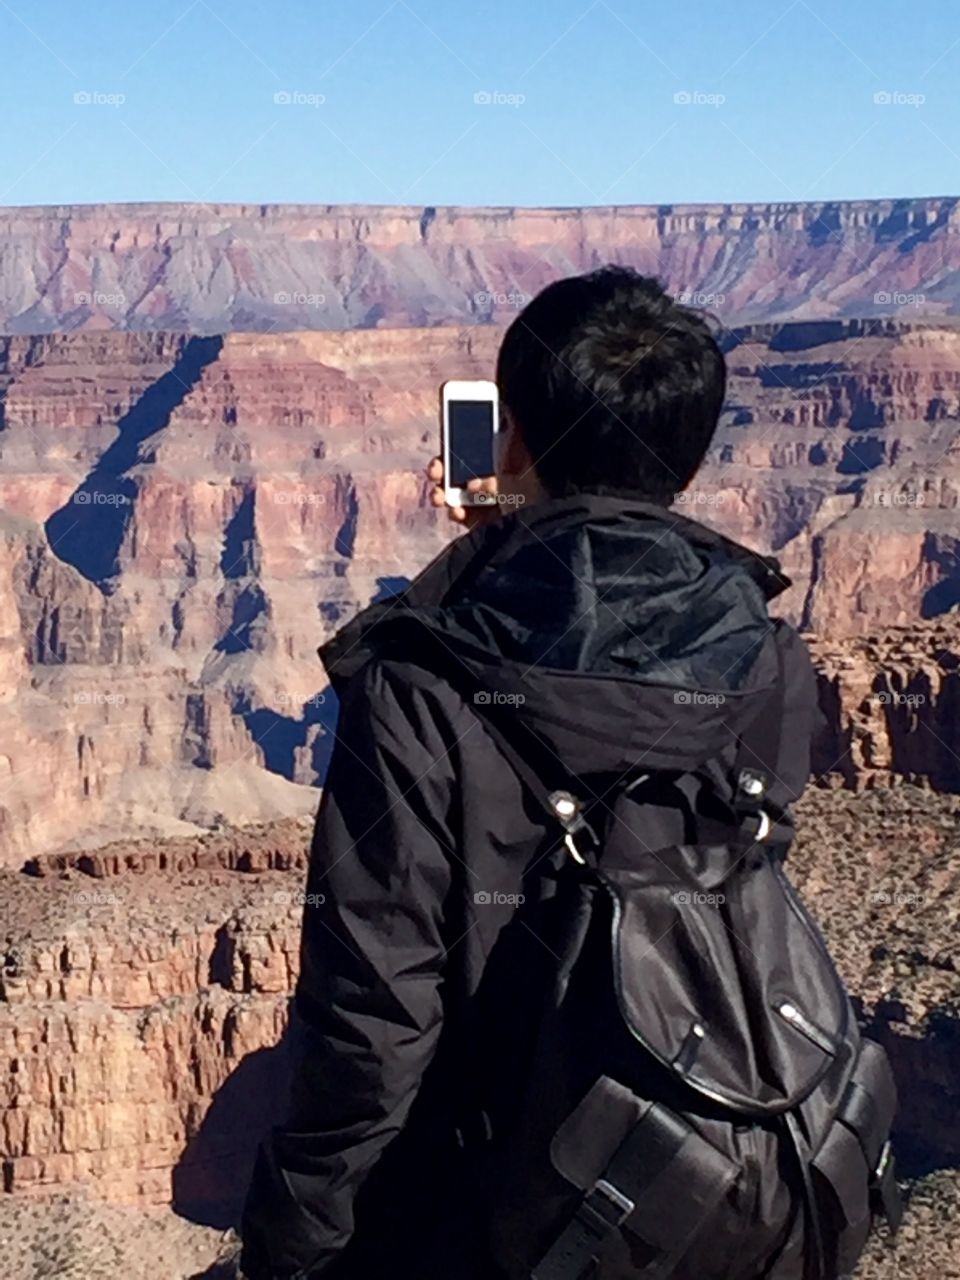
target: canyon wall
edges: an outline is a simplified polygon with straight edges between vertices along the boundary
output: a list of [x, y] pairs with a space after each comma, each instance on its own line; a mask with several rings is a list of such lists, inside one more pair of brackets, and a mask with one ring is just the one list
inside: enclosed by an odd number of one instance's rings
[[[96, 857], [41, 859], [28, 874], [0, 870], [3, 934], [0, 975], [0, 1138], [5, 1191], [27, 1199], [84, 1188], [114, 1204], [156, 1209], [169, 1204], [192, 1220], [223, 1227], [234, 1220], [246, 1188], [257, 1142], [282, 1114], [290, 1068], [288, 998], [296, 977], [309, 823], [291, 820], [276, 826], [199, 838], [122, 843]], [[957, 940], [960, 799], [905, 785], [856, 793], [812, 787], [797, 807], [799, 837], [789, 865], [820, 920], [869, 1026], [891, 1049], [904, 1100], [899, 1139], [904, 1171], [916, 1176], [960, 1163]]]
[[[328, 760], [336, 708], [315, 650], [359, 606], [393, 591], [443, 547], [451, 527], [430, 507], [422, 467], [435, 448], [437, 386], [445, 377], [489, 375], [500, 331], [488, 326], [208, 337], [158, 333], [82, 333], [0, 338], [0, 829], [0, 863], [11, 865], [60, 848], [95, 848], [129, 833], [167, 837], [267, 818], [310, 814]], [[801, 627], [832, 639], [949, 615], [960, 600], [960, 328], [877, 320], [747, 327], [724, 337], [731, 374], [728, 404], [706, 467], [675, 507], [758, 550], [778, 554], [795, 584], [777, 606]], [[916, 774], [914, 757], [879, 741], [867, 754], [890, 762], [847, 765], [850, 786], [865, 769], [896, 777]]]
[[[59, 1195], [86, 1188], [126, 1212], [172, 1206], [193, 1220], [223, 1227], [235, 1218], [259, 1137], [282, 1112], [309, 832], [337, 711], [315, 648], [363, 603], [391, 592], [445, 544], [450, 526], [430, 508], [421, 466], [434, 449], [437, 383], [448, 377], [489, 375], [501, 329], [498, 324], [418, 325], [412, 312], [354, 332], [212, 333], [151, 331], [149, 290], [127, 333], [110, 332], [91, 312], [74, 332], [0, 337], [0, 1139], [5, 1201], [64, 1216]], [[960, 330], [945, 322], [828, 318], [802, 324], [761, 323], [725, 331], [731, 393], [705, 470], [674, 508], [782, 560], [795, 582], [778, 607], [810, 635], [823, 720], [814, 763], [820, 781], [801, 802], [793, 872], [818, 914], [874, 1033], [890, 1047], [905, 1099], [899, 1146], [913, 1175], [960, 1163], [957, 920], [960, 763]], [[336, 213], [344, 254], [355, 254], [386, 226]], [[919, 237], [904, 260], [952, 230], [902, 222], [896, 235]], [[887, 243], [893, 230], [864, 216], [838, 229]], [[445, 234], [440, 215], [418, 231], [426, 250]], [[10, 1232], [17, 1246], [30, 1234], [20, 1218]], [[411, 230], [398, 213], [395, 251]]]
[[[363, 604], [390, 594], [446, 544], [450, 525], [430, 507], [422, 467], [435, 448], [437, 385], [447, 377], [489, 377], [504, 324], [550, 279], [615, 261], [638, 267], [717, 317], [730, 371], [728, 403], [705, 469], [674, 508], [782, 561], [794, 583], [776, 607], [809, 635], [823, 720], [791, 865], [901, 1082], [900, 1152], [910, 1175], [943, 1170], [922, 1187], [895, 1274], [914, 1277], [909, 1257], [948, 1254], [960, 1163], [957, 916], [960, 801], [960, 326], [960, 206], [944, 200], [527, 210], [273, 206], [143, 205], [0, 210], [0, 1138], [6, 1268], [14, 1277], [63, 1252], [64, 1222], [83, 1242], [73, 1274], [155, 1275], [194, 1274], [223, 1244], [185, 1231], [187, 1219], [222, 1227], [235, 1220], [259, 1137], [283, 1114], [309, 832], [337, 712], [316, 647]], [[871, 1280], [894, 1280], [879, 1250], [864, 1271]]]
[[287, 868], [303, 867], [309, 825], [287, 821], [270, 831], [237, 836], [228, 856], [209, 844], [174, 839], [142, 850], [147, 863], [154, 854], [163, 870], [124, 869], [105, 879], [66, 869], [47, 879], [2, 871], [4, 943], [0, 976], [0, 1131], [5, 1191], [27, 1195], [86, 1186], [113, 1203], [156, 1207], [170, 1204], [200, 1220], [217, 1221], [248, 1180], [255, 1139], [282, 1111], [287, 1007], [297, 968], [302, 873], [217, 871], [218, 853], [225, 863], [256, 865], [261, 845], [283, 846]]
[[819, 702], [824, 726], [815, 748], [814, 771], [827, 782], [854, 790], [887, 787], [902, 780], [943, 792], [960, 793], [960, 616], [902, 628], [880, 628], [870, 635], [843, 640], [808, 638], [817, 669]]
[[537, 209], [374, 206], [147, 204], [9, 208], [0, 210], [0, 332], [32, 334], [74, 329], [180, 330], [195, 333], [479, 324], [507, 318], [549, 281], [612, 261], [636, 267], [715, 311], [727, 326], [765, 320], [957, 313], [960, 302], [960, 213], [956, 197], [922, 199]]
[[[291, 1066], [289, 996], [296, 978], [310, 822], [293, 820], [186, 838], [119, 841], [95, 850], [36, 856], [23, 872], [0, 869], [0, 1142], [4, 1191], [0, 1213], [11, 1280], [33, 1280], [38, 1257], [73, 1258], [77, 1276], [234, 1277], [223, 1259], [232, 1239], [190, 1223], [223, 1229], [237, 1220], [259, 1140], [282, 1116]], [[896, 1138], [901, 1172], [919, 1178], [897, 1254], [878, 1241], [861, 1272], [864, 1280], [929, 1280], [931, 1258], [950, 1262], [956, 1242], [960, 1137], [958, 906], [960, 899], [960, 797], [905, 783], [892, 790], [882, 785], [892, 770], [883, 735], [907, 707], [913, 768], [938, 772], [935, 742], [947, 731], [942, 760], [955, 762], [960, 618], [862, 637], [814, 642], [822, 708], [831, 712], [832, 745], [858, 782], [858, 790], [812, 786], [796, 808], [798, 835], [788, 866], [823, 928], [869, 1028], [889, 1049], [903, 1100]]]

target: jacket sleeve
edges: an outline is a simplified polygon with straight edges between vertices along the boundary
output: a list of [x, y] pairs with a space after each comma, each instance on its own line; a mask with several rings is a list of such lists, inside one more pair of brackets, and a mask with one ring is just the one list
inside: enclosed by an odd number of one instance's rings
[[382, 664], [372, 664], [350, 686], [341, 707], [337, 740], [314, 834], [304, 912], [300, 976], [295, 1003], [300, 1032], [289, 1120], [262, 1146], [244, 1212], [244, 1273], [254, 1278], [323, 1274], [334, 1262], [354, 1232], [354, 1197], [386, 1148], [403, 1125], [437, 1044], [442, 1022], [440, 984], [445, 952], [443, 905], [450, 886], [453, 838], [447, 824], [451, 790], [450, 739], [430, 713], [428, 693], [390, 677]]

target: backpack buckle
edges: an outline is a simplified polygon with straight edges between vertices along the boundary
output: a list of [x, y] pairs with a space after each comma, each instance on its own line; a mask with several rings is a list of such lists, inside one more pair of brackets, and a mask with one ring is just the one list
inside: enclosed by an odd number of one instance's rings
[[737, 781], [737, 798], [739, 802], [739, 807], [754, 811], [760, 808], [769, 786], [769, 780], [765, 774], [751, 768], [745, 768], [740, 771]]
[[587, 1216], [600, 1227], [598, 1234], [620, 1227], [636, 1208], [636, 1203], [605, 1178], [600, 1178], [591, 1188], [581, 1206], [581, 1214]]
[[578, 848], [574, 837], [586, 831], [591, 846], [596, 849], [597, 841], [595, 834], [583, 815], [584, 803], [568, 791], [553, 791], [548, 798], [548, 802], [554, 815], [564, 829], [565, 834], [564, 843], [571, 856], [579, 865], [588, 866], [588, 862]]
[[[752, 844], [764, 841], [770, 832], [772, 825], [770, 818], [762, 806], [769, 788], [769, 779], [766, 774], [752, 768], [743, 768], [738, 775], [734, 805], [735, 809], [742, 817], [744, 835]], [[753, 823], [757, 824], [753, 830]]]

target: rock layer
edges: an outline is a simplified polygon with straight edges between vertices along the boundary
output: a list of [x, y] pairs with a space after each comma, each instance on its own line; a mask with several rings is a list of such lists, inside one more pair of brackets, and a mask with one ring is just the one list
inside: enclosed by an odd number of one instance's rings
[[[165, 836], [310, 812], [329, 757], [336, 709], [315, 650], [360, 605], [392, 591], [443, 547], [450, 526], [430, 508], [421, 466], [436, 446], [436, 387], [445, 377], [489, 375], [500, 330], [488, 327], [210, 337], [102, 332], [2, 339], [0, 346], [0, 859], [10, 865], [60, 849], [96, 848], [129, 834]], [[728, 404], [708, 464], [675, 508], [781, 560], [796, 582], [777, 607], [806, 629], [835, 638], [945, 615], [960, 604], [960, 328], [884, 321], [830, 322], [740, 329], [725, 336], [731, 373]], [[889, 769], [847, 754], [854, 776], [878, 767], [889, 777], [928, 771], [888, 743]]]
[[881, 629], [869, 635], [838, 642], [809, 638], [818, 673], [819, 699], [826, 727], [817, 744], [815, 771], [856, 790], [906, 781], [953, 793], [960, 793], [960, 618], [953, 618], [906, 628]]
[[144, 204], [0, 209], [0, 332], [42, 333], [69, 328], [175, 330], [205, 334], [242, 330], [344, 329], [486, 322], [515, 313], [527, 298], [555, 278], [613, 261], [633, 265], [718, 312], [728, 325], [767, 319], [955, 313], [960, 302], [960, 211], [957, 198], [758, 204], [629, 206], [554, 209], [355, 206]]
[[109, 879], [65, 869], [50, 877], [2, 873], [4, 898], [0, 984], [0, 1061], [3, 1065], [0, 1133], [5, 1191], [30, 1195], [63, 1187], [86, 1186], [112, 1202], [156, 1206], [172, 1203], [201, 1220], [215, 1221], [242, 1193], [262, 1126], [276, 1121], [282, 1108], [287, 1006], [298, 968], [302, 872], [213, 871], [218, 859], [235, 866], [247, 864], [250, 849], [283, 847], [286, 865], [302, 867], [310, 825], [285, 824], [269, 832], [240, 833], [206, 842], [175, 840], [148, 847]]
[[[32, 877], [9, 871], [0, 873], [4, 918], [3, 970], [0, 980], [0, 1063], [3, 1169], [8, 1201], [85, 1190], [115, 1204], [155, 1209], [170, 1205], [195, 1220], [224, 1227], [234, 1220], [247, 1183], [255, 1144], [283, 1110], [286, 1072], [287, 999], [296, 978], [307, 823], [225, 834], [203, 841], [146, 842], [138, 858], [132, 845], [90, 875], [61, 864]], [[890, 1048], [903, 1098], [898, 1140], [905, 1172], [918, 1177], [960, 1166], [960, 1069], [956, 1052], [960, 982], [957, 919], [960, 884], [960, 799], [907, 786], [858, 794], [812, 787], [797, 807], [798, 838], [789, 867], [823, 927], [868, 1026]], [[291, 870], [235, 870], [251, 851], [282, 848]], [[950, 1205], [949, 1177], [941, 1173], [938, 1194]]]

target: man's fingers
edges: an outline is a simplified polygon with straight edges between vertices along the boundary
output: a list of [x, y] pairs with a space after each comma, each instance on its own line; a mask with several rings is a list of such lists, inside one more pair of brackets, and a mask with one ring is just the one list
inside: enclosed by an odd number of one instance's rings
[[[465, 524], [468, 519], [468, 512], [463, 506], [447, 507], [448, 519], [457, 524]], [[445, 490], [442, 486], [438, 485], [430, 491], [430, 503], [435, 508], [442, 508], [447, 506]]]
[[[443, 463], [441, 457], [433, 457], [426, 468], [426, 476], [434, 486], [430, 492], [430, 503], [435, 509], [447, 506]], [[468, 528], [473, 527], [477, 522], [489, 518], [492, 513], [491, 505], [473, 506], [468, 508], [463, 506], [447, 507], [449, 520], [454, 524]], [[471, 479], [464, 487], [470, 493], [496, 494], [497, 490], [495, 476]]]

